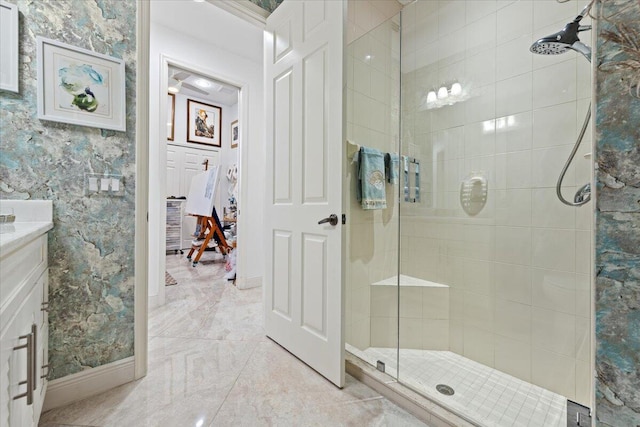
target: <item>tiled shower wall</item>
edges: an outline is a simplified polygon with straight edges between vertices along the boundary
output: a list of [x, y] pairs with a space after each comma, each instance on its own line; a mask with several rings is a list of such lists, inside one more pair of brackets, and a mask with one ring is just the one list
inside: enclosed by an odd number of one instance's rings
[[399, 59], [400, 37], [398, 19], [392, 19], [400, 10], [399, 2], [360, 1], [348, 1], [348, 46], [347, 51], [347, 139], [352, 143], [346, 143], [345, 211], [347, 216], [346, 233], [348, 256], [345, 267], [346, 287], [345, 327], [347, 343], [362, 349], [370, 346], [371, 319], [370, 315], [371, 299], [370, 284], [397, 275], [398, 251], [398, 220], [397, 185], [386, 184], [387, 209], [364, 211], [356, 200], [355, 191], [357, 179], [356, 163], [351, 162], [357, 145], [366, 146], [386, 152], [398, 152], [399, 116]]
[[[564, 206], [555, 196], [555, 184], [560, 171], [571, 150], [590, 103], [590, 67], [585, 58], [572, 51], [558, 56], [537, 56], [528, 51], [535, 39], [558, 31], [583, 8], [582, 1], [471, 1], [419, 1], [406, 6], [403, 13], [402, 54], [402, 90], [403, 152], [421, 160], [421, 204], [401, 203], [401, 273], [450, 286], [449, 350], [590, 406], [590, 294], [592, 202], [581, 209]], [[400, 315], [400, 342], [411, 348], [430, 348], [430, 335], [404, 313], [415, 313], [425, 303], [405, 296], [401, 288]], [[482, 173], [488, 180], [488, 199], [479, 215], [466, 215], [460, 204], [460, 183], [470, 174]], [[565, 180], [563, 192], [570, 200], [578, 187], [591, 181], [591, 136], [589, 131]], [[427, 93], [444, 85], [450, 88], [455, 81], [461, 83], [464, 93], [459, 102], [433, 109], [426, 102]], [[581, 38], [590, 45], [591, 32], [584, 32]]]

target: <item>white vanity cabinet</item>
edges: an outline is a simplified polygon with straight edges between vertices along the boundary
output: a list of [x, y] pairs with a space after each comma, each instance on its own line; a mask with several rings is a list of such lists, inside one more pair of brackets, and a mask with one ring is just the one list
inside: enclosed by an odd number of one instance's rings
[[[47, 387], [48, 361], [48, 264], [47, 231], [52, 228], [51, 215], [51, 202], [43, 201], [20, 201], [16, 210], [16, 221], [10, 228], [4, 225], [0, 235], [0, 427], [15, 427], [37, 426], [42, 408]], [[5, 208], [11, 201], [2, 200], [0, 205]], [[42, 215], [48, 208], [48, 215]]]

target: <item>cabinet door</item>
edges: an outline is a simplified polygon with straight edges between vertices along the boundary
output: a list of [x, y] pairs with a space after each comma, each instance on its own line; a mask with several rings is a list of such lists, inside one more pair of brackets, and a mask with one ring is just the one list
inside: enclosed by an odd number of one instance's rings
[[[0, 403], [1, 411], [0, 426], [28, 426], [34, 424], [34, 404], [28, 405], [26, 397], [14, 400], [13, 398], [25, 392], [27, 385], [19, 383], [27, 380], [27, 369], [29, 362], [33, 363], [33, 359], [28, 358], [28, 348], [13, 349], [27, 343], [27, 340], [18, 338], [32, 333], [32, 325], [38, 325], [42, 292], [42, 287], [34, 286], [13, 318], [4, 328], [0, 340], [0, 371], [2, 375], [2, 384], [0, 392]], [[33, 391], [34, 403], [39, 391]], [[33, 374], [34, 382], [36, 380], [38, 369]], [[9, 412], [3, 409], [9, 407]]]
[[37, 385], [34, 395], [34, 425], [37, 425], [44, 401], [48, 380], [47, 381], [48, 367], [48, 310], [42, 308], [48, 308], [48, 269], [45, 269], [37, 282], [35, 292], [41, 295], [40, 305], [36, 309], [35, 315], [37, 328], [37, 337], [35, 353], [36, 357], [36, 369], [34, 373], [34, 379]]

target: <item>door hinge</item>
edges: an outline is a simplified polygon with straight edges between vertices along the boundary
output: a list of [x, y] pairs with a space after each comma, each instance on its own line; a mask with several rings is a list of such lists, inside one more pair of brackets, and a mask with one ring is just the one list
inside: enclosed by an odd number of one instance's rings
[[342, 224], [346, 224], [346, 214], [342, 214]]

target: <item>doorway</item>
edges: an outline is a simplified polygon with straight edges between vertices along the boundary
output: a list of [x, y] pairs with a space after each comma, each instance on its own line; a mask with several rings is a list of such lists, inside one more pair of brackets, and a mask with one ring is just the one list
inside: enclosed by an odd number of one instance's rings
[[[219, 166], [219, 178], [214, 205], [221, 221], [226, 225], [229, 238], [237, 241], [237, 213], [240, 197], [241, 148], [239, 142], [242, 131], [240, 124], [245, 123], [241, 118], [241, 84], [227, 81], [202, 67], [163, 56], [160, 69], [159, 99], [163, 99], [166, 108], [160, 110], [159, 131], [156, 158], [151, 152], [150, 182], [158, 184], [150, 187], [150, 224], [149, 248], [156, 248], [150, 255], [149, 307], [164, 305], [164, 282], [166, 266], [165, 255], [171, 251], [183, 256], [196, 242], [193, 235], [196, 229], [196, 218], [185, 215], [183, 202], [188, 194], [192, 177], [214, 166]], [[196, 132], [195, 115], [204, 112], [211, 133]]]

